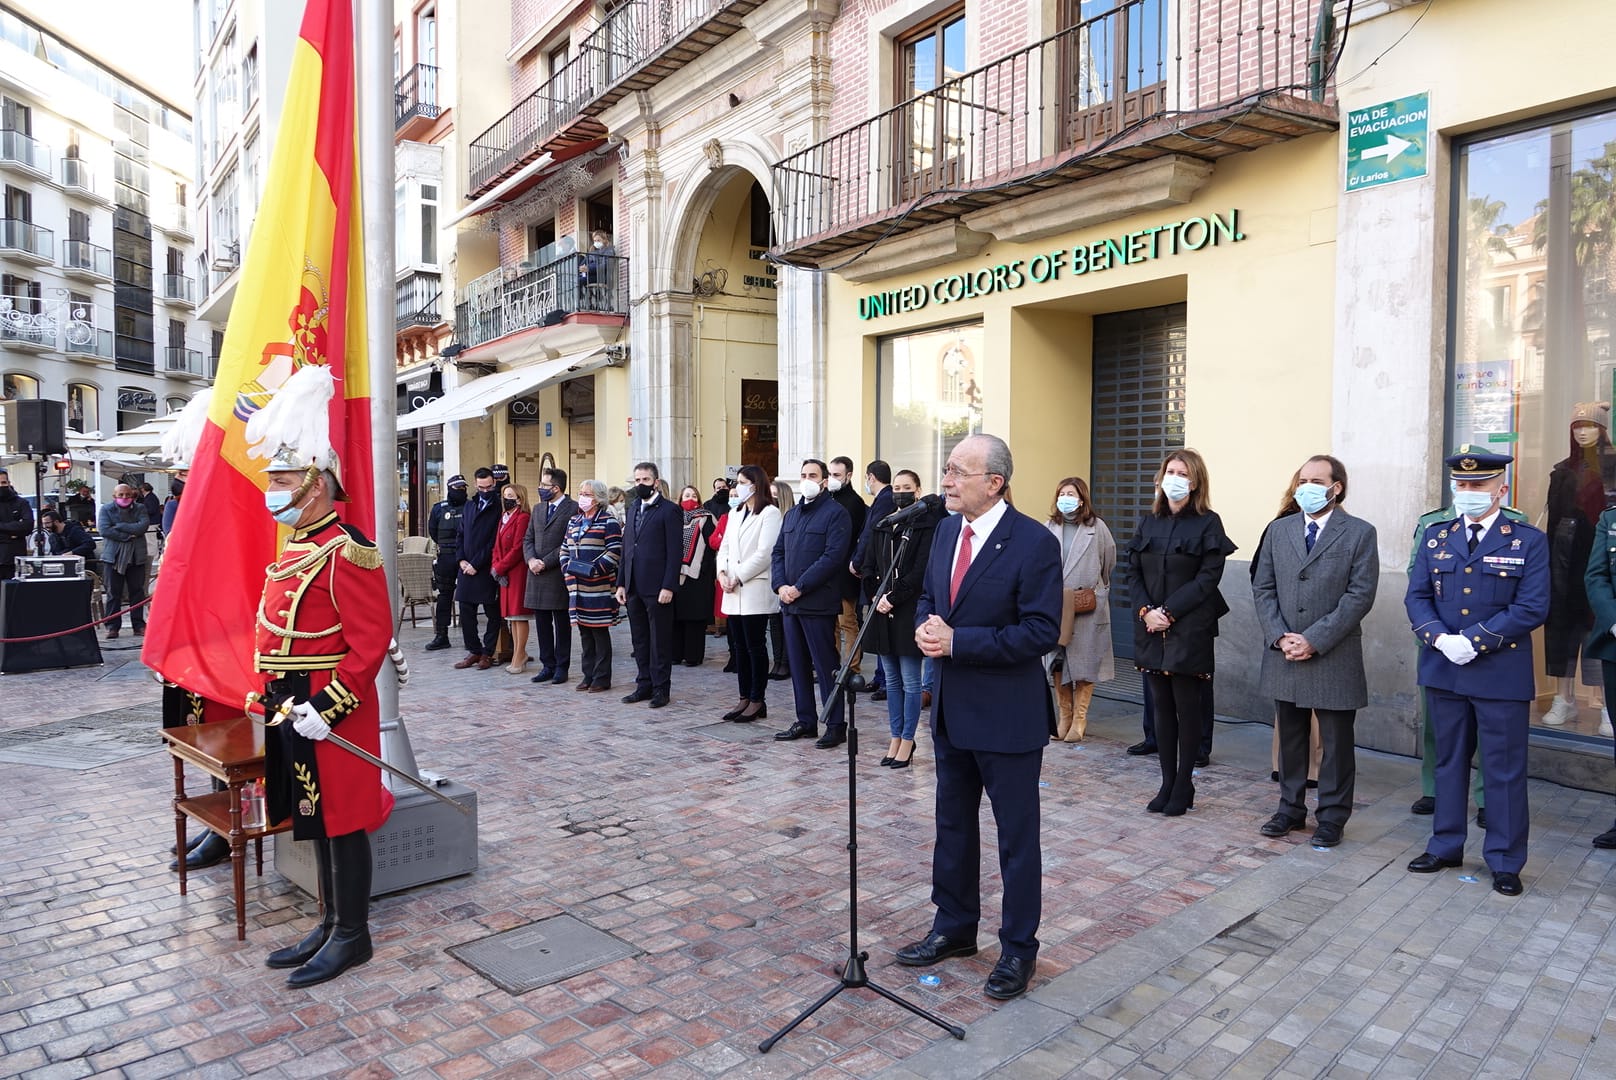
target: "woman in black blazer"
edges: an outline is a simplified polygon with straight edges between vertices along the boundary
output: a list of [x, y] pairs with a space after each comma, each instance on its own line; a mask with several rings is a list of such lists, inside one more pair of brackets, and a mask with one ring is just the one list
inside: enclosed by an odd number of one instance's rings
[[1147, 804], [1147, 810], [1177, 817], [1193, 806], [1192, 770], [1201, 735], [1203, 700], [1214, 670], [1214, 648], [1218, 621], [1229, 609], [1218, 588], [1227, 555], [1238, 549], [1225, 535], [1220, 517], [1210, 509], [1209, 477], [1202, 457], [1192, 449], [1170, 452], [1155, 476], [1157, 491], [1152, 512], [1141, 519], [1127, 550], [1135, 623], [1135, 663], [1146, 679], [1153, 702], [1162, 780], [1159, 794]]

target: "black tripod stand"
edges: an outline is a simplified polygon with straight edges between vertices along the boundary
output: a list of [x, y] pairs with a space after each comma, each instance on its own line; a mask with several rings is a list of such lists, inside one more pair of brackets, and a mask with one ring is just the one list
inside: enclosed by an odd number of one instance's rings
[[[847, 732], [849, 893], [849, 953], [838, 984], [809, 1006], [787, 1024], [759, 1044], [759, 1052], [766, 1053], [782, 1038], [844, 990], [854, 988], [867, 989], [945, 1030], [957, 1039], [965, 1039], [964, 1029], [941, 1018], [868, 979], [865, 965], [869, 954], [860, 950], [858, 942], [857, 779], [856, 765], [858, 737], [854, 713], [856, 694], [866, 688], [864, 680], [845, 664], [838, 672], [835, 685], [819, 716], [819, 725], [824, 729], [839, 697], [843, 699]], [[885, 593], [897, 567], [901, 565], [911, 539], [910, 528], [902, 531], [893, 560], [874, 593], [878, 598]], [[860, 653], [871, 620], [866, 620], [849, 652], [850, 656]]]

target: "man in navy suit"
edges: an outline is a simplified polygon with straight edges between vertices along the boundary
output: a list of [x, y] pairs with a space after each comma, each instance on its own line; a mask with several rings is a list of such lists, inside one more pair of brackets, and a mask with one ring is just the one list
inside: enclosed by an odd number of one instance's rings
[[658, 491], [659, 470], [654, 463], [642, 462], [633, 468], [634, 487], [625, 520], [617, 599], [627, 606], [633, 654], [637, 670], [635, 691], [621, 699], [626, 705], [649, 699], [651, 708], [661, 708], [670, 703], [674, 612], [672, 604], [680, 570], [683, 529], [683, 512]]
[[924, 967], [949, 957], [974, 955], [980, 911], [980, 844], [978, 818], [982, 793], [986, 791], [997, 823], [1003, 893], [1000, 957], [984, 987], [988, 996], [1004, 1001], [1025, 992], [1035, 968], [1041, 912], [1040, 773], [1044, 747], [1055, 732], [1055, 715], [1041, 657], [1058, 644], [1062, 587], [1059, 543], [1043, 524], [1018, 512], [1004, 500], [1014, 464], [1008, 446], [995, 436], [977, 435], [964, 439], [949, 456], [942, 485], [951, 516], [937, 527], [916, 614], [916, 641], [937, 666], [932, 725], [937, 781], [932, 900], [938, 908], [929, 935], [897, 951], [898, 963]]
[[[492, 550], [501, 515], [500, 499], [492, 469], [483, 466], [474, 472], [475, 488], [460, 519], [458, 575], [455, 596], [460, 606], [460, 618], [467, 656], [453, 666], [460, 669], [475, 667], [482, 671], [491, 668], [503, 620], [499, 612], [499, 588], [492, 572]], [[477, 630], [479, 607], [486, 617], [486, 627], [480, 639]]]
[[[827, 466], [816, 458], [803, 461], [800, 473], [801, 502], [786, 511], [771, 556], [771, 586], [780, 598], [783, 632], [793, 684], [796, 722], [774, 736], [776, 742], [817, 737], [820, 704], [815, 699], [816, 678], [821, 701], [831, 698], [839, 660], [835, 642], [836, 622], [841, 610], [842, 585], [852, 541], [849, 516], [824, 488]], [[839, 698], [827, 714], [826, 731], [814, 744], [823, 750], [845, 743], [846, 730]]]
[[1410, 575], [1404, 604], [1415, 634], [1426, 646], [1418, 660], [1418, 684], [1424, 688], [1437, 751], [1433, 832], [1425, 852], [1407, 865], [1412, 873], [1430, 873], [1461, 865], [1466, 836], [1470, 763], [1479, 742], [1488, 814], [1483, 852], [1498, 894], [1519, 896], [1528, 838], [1526, 767], [1531, 704], [1536, 694], [1531, 634], [1547, 617], [1550, 593], [1548, 544], [1544, 534], [1529, 524], [1509, 520], [1501, 511], [1509, 490], [1503, 472], [1513, 458], [1468, 444], [1446, 459], [1458, 518], [1429, 526]]

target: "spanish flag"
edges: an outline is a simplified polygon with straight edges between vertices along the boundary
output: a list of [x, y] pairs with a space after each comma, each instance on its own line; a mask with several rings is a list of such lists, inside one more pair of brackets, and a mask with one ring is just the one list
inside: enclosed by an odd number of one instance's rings
[[356, 125], [355, 50], [350, 0], [307, 0], [266, 180], [227, 327], [209, 411], [154, 593], [142, 659], [163, 678], [211, 700], [235, 706], [260, 682], [253, 672], [256, 615], [267, 567], [277, 555], [277, 525], [264, 506], [265, 461], [248, 453], [245, 424], [296, 371], [308, 365], [329, 365], [337, 386], [329, 406], [331, 445], [339, 456], [342, 481], [350, 502], [338, 504], [345, 520], [374, 536], [375, 518]]

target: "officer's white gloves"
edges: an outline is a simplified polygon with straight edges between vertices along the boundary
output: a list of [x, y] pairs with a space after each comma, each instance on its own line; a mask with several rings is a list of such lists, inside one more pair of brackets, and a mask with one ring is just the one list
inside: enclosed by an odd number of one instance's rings
[[1446, 634], [1437, 637], [1433, 643], [1450, 661], [1458, 665], [1464, 665], [1476, 658], [1478, 654], [1472, 643], [1462, 635]]
[[305, 738], [316, 741], [325, 739], [331, 733], [331, 727], [319, 714], [310, 702], [301, 702], [294, 705], [291, 710], [294, 730]]

